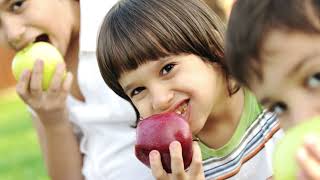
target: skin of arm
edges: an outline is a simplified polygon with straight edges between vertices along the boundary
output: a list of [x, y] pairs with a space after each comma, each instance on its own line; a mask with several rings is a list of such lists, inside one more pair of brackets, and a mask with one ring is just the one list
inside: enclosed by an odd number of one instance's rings
[[41, 83], [43, 67], [43, 62], [37, 61], [32, 72], [27, 70], [23, 74], [17, 85], [17, 92], [20, 96], [34, 111], [33, 123], [37, 131], [41, 147], [48, 171], [49, 176], [54, 180], [68, 179], [69, 180], [79, 180], [84, 179], [81, 172], [82, 168], [82, 158], [78, 142], [73, 130], [69, 116], [69, 111], [66, 102], [67, 95], [69, 94], [73, 77], [71, 73], [67, 73], [64, 79], [63, 74], [65, 67], [63, 64], [57, 66], [56, 72], [53, 78], [50, 86], [47, 92], [43, 92], [41, 89]]
[[[84, 179], [81, 172], [82, 166], [82, 156], [79, 148], [79, 144], [75, 135], [73, 132], [71, 123], [67, 120], [63, 121], [61, 124], [52, 126], [44, 126], [40, 120], [37, 116], [33, 115], [33, 124], [37, 132], [38, 137], [48, 172], [49, 176], [54, 180], [66, 179], [75, 180], [80, 180]], [[43, 119], [47, 117], [41, 117]]]

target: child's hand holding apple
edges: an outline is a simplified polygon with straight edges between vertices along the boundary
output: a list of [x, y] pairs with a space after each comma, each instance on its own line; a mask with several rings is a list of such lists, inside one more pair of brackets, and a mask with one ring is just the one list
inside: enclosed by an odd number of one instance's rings
[[305, 180], [319, 180], [320, 178], [320, 140], [319, 136], [314, 135], [310, 135], [305, 138], [305, 140], [303, 146], [299, 149], [296, 156], [298, 163], [298, 179]]
[[287, 131], [285, 137], [280, 141], [275, 150], [273, 161], [274, 173], [274, 180], [292, 180], [297, 179], [312, 180], [316, 180], [320, 179], [320, 127], [320, 118], [318, 117], [306, 121], [292, 128]]
[[151, 151], [150, 155], [150, 163], [152, 171], [153, 176], [158, 180], [174, 180], [178, 179], [185, 180], [203, 180], [205, 179], [204, 172], [202, 165], [202, 160], [201, 151], [199, 146], [197, 142], [192, 142], [193, 150], [193, 154], [191, 163], [189, 166], [188, 171], [185, 170], [184, 165], [185, 165], [184, 160], [182, 156], [182, 151], [181, 144], [177, 141], [173, 141], [175, 142], [170, 143], [169, 150], [170, 148], [171, 164], [171, 173], [166, 172], [161, 162], [161, 153], [155, 150]]
[[[135, 148], [136, 155], [139, 160], [152, 169], [152, 173], [157, 180], [182, 179], [203, 180], [205, 179], [202, 164], [201, 152], [197, 142], [192, 142], [192, 135], [188, 123], [179, 115], [173, 112], [167, 113], [154, 115], [139, 122], [137, 129], [137, 142]], [[188, 171], [185, 170], [189, 167]]]
[[29, 45], [17, 53], [14, 58], [12, 64], [12, 70], [14, 75], [18, 82], [16, 88], [19, 95], [24, 101], [27, 104], [36, 112], [40, 119], [46, 119], [43, 123], [44, 125], [55, 124], [58, 122], [67, 118], [66, 102], [66, 98], [70, 90], [72, 82], [72, 73], [66, 73], [64, 61], [62, 56], [56, 48], [50, 44], [45, 42], [38, 42]]

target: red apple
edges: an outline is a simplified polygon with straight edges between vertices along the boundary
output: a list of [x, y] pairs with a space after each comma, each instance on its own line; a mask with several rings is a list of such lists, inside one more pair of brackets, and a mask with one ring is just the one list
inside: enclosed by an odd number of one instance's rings
[[182, 148], [182, 153], [184, 165], [185, 170], [189, 166], [192, 160], [193, 151], [192, 148], [192, 136], [191, 131], [187, 122], [183, 117], [173, 112], [169, 112], [171, 113], [166, 113], [154, 115], [147, 118], [139, 122], [136, 133], [137, 137], [135, 148], [135, 154], [138, 159], [147, 166], [150, 167], [149, 154], [152, 150], [156, 150], [160, 152], [162, 164], [167, 173], [171, 173], [171, 162], [169, 150], [169, 146], [171, 142], [176, 141], [180, 141]]

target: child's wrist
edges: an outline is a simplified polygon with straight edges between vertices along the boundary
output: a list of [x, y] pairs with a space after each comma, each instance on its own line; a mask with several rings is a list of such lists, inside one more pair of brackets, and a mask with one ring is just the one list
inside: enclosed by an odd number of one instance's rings
[[38, 116], [42, 123], [45, 128], [53, 128], [67, 126], [70, 124], [69, 117], [69, 113], [67, 109], [65, 108], [63, 109], [55, 112], [47, 113], [41, 114], [43, 113], [38, 113]]
[[44, 124], [44, 127], [47, 135], [49, 134], [54, 135], [61, 134], [70, 133], [71, 130], [73, 133], [72, 123], [71, 125], [70, 121], [60, 121], [62, 122], [56, 123], [48, 124], [50, 123]]

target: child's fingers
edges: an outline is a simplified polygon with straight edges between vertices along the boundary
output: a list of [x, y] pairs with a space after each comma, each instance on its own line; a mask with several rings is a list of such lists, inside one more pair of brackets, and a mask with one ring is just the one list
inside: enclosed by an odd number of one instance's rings
[[181, 144], [177, 141], [173, 141], [169, 146], [171, 162], [172, 175], [176, 178], [174, 179], [183, 179], [185, 175], [183, 159], [182, 155], [182, 151]]
[[271, 176], [266, 179], [267, 180], [273, 180], [273, 176]]
[[312, 179], [310, 180], [316, 179], [320, 179], [320, 164], [314, 157], [310, 156], [310, 155], [306, 149], [303, 148], [299, 150], [297, 156], [297, 160], [300, 168], [303, 173], [307, 178], [308, 179]]
[[158, 151], [154, 150], [152, 151], [151, 151], [149, 155], [150, 163], [151, 168], [153, 176], [158, 180], [164, 180], [168, 179], [167, 176], [168, 176], [166, 172], [163, 168], [161, 161], [160, 153]]
[[308, 180], [307, 177], [303, 172], [304, 171], [300, 171], [297, 176], [296, 179], [301, 180]]
[[63, 76], [65, 71], [65, 64], [63, 63], [61, 63], [57, 65], [56, 68], [55, 72], [51, 81], [50, 84], [48, 91], [48, 94], [52, 95], [56, 95], [60, 92], [63, 80]]
[[204, 180], [203, 168], [202, 164], [202, 160], [201, 151], [199, 146], [198, 143], [194, 141], [193, 144], [193, 155], [192, 160], [189, 171], [191, 177], [203, 177]]
[[17, 85], [16, 86], [16, 91], [19, 96], [26, 102], [28, 101], [29, 95], [29, 86], [31, 75], [31, 74], [30, 70], [25, 70], [20, 77], [20, 78]]
[[320, 140], [315, 136], [311, 136], [311, 135], [307, 137], [306, 137], [305, 141], [305, 145], [304, 143], [306, 149], [310, 155], [311, 156], [315, 158], [319, 163], [320, 165]]
[[30, 84], [30, 93], [34, 96], [40, 96], [42, 93], [42, 87], [43, 69], [43, 61], [41, 60], [37, 60], [34, 65], [32, 72]]

